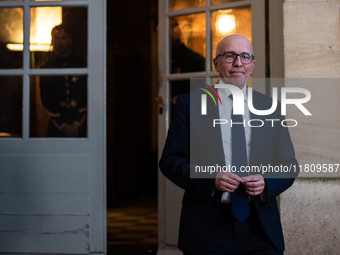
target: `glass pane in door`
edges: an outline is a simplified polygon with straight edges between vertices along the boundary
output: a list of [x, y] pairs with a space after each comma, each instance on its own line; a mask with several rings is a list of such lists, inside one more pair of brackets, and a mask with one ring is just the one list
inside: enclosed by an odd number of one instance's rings
[[206, 0], [170, 0], [170, 10], [179, 10], [189, 8], [199, 7], [207, 5], [206, 4]]
[[178, 73], [197, 72], [205, 70], [206, 31], [206, 17], [204, 13], [200, 13], [198, 14], [194, 14], [182, 16], [172, 17], [170, 20], [171, 42], [170, 53], [170, 62], [171, 73]]
[[64, 75], [62, 76], [31, 76], [30, 95], [30, 137], [87, 137], [87, 76], [83, 75]]
[[0, 8], [0, 22], [1, 26], [0, 31], [0, 55], [1, 53], [0, 62], [0, 69], [22, 68], [23, 48], [23, 8]]
[[214, 58], [216, 54], [216, 48], [219, 41], [226, 36], [235, 33], [245, 36], [251, 43], [252, 39], [252, 27], [251, 18], [252, 14], [251, 11], [251, 7], [245, 7], [243, 8], [236, 8], [232, 9], [220, 10], [212, 12], [211, 17], [212, 42], [212, 57]]
[[31, 9], [30, 39], [31, 65], [32, 68], [79, 68], [87, 66], [87, 8], [81, 7], [36, 7]]
[[23, 99], [22, 80], [22, 76], [0, 76], [0, 130], [0, 137], [22, 137], [22, 113], [23, 105], [22, 101]]
[[235, 2], [239, 2], [244, 0], [211, 0], [211, 4], [214, 5], [228, 3]]
[[[84, 0], [30, 0], [30, 1], [84, 1]], [[15, 0], [14, 0], [15, 1]], [[86, 1], [86, 0], [85, 1]]]

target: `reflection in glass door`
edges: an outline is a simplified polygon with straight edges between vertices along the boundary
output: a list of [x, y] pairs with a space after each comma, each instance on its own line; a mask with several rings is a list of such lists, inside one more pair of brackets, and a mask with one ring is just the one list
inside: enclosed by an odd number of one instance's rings
[[[46, 75], [36, 77], [32, 75], [30, 89], [31, 94], [30, 107], [30, 137], [87, 137], [87, 80], [86, 76], [74, 74], [69, 71], [67, 74], [58, 76]], [[57, 7], [35, 7], [30, 9], [31, 18], [30, 35], [30, 64], [32, 68], [54, 69], [87, 68], [87, 9], [83, 7]]]
[[0, 137], [22, 137], [22, 99], [23, 93], [22, 89], [23, 87], [22, 80], [22, 76], [0, 76], [0, 130]]
[[[22, 76], [4, 75], [0, 77], [0, 87], [1, 91], [0, 96], [0, 138], [9, 137], [22, 137], [22, 109], [23, 105], [22, 101], [23, 97], [23, 80]], [[18, 50], [13, 50], [11, 45], [18, 43], [22, 45], [23, 39], [23, 8], [0, 8], [0, 22], [2, 29], [0, 29], [0, 51], [1, 55], [0, 62], [0, 70], [9, 69], [21, 69], [23, 65], [23, 54], [22, 47]]]
[[30, 91], [30, 137], [87, 137], [87, 77], [84, 75], [69, 75], [55, 76], [31, 76]]

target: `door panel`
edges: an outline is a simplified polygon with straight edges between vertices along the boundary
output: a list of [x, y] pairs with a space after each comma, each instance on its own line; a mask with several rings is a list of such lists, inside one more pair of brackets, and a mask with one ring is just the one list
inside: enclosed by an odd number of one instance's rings
[[[22, 11], [23, 32], [20, 40], [14, 42], [17, 48], [8, 45], [13, 39], [0, 37], [0, 43], [6, 47], [8, 56], [23, 56], [18, 58], [23, 68], [18, 70], [17, 63], [0, 68], [0, 86], [6, 85], [8, 90], [18, 98], [15, 102], [16, 108], [12, 108], [10, 104], [1, 113], [0, 128], [5, 127], [1, 122], [15, 110], [20, 120], [20, 128], [4, 129], [0, 130], [0, 134], [4, 134], [0, 140], [0, 222], [0, 253], [88, 254], [93, 253], [106, 253], [106, 182], [105, 178], [106, 162], [105, 84], [106, 66], [106, 0], [55, 1], [25, 1], [0, 2], [0, 21], [1, 19], [1, 10], [9, 8]], [[66, 88], [73, 82], [75, 87], [79, 77], [84, 77], [86, 82], [84, 104], [87, 109], [87, 134], [82, 137], [53, 137], [46, 135], [50, 117], [41, 101], [40, 82], [41, 77], [53, 78], [46, 85], [48, 91], [55, 77], [62, 78], [65, 94], [71, 94], [71, 90]], [[49, 7], [61, 10], [61, 21], [75, 29], [75, 47], [87, 60], [86, 65], [68, 66], [43, 66], [53, 52], [34, 47], [30, 36], [37, 35], [29, 28], [35, 24], [33, 20], [41, 24], [37, 16], [38, 11]], [[68, 108], [79, 106], [80, 101], [66, 100], [59, 101], [59, 105]], [[82, 26], [85, 30], [78, 26], [78, 18], [85, 15], [86, 21]], [[52, 92], [49, 99], [44, 101], [48, 103], [56, 97], [56, 92]], [[18, 78], [18, 85], [7, 80], [13, 77]], [[77, 38], [83, 43], [78, 43]], [[45, 119], [41, 117], [45, 114]]]
[[1, 250], [3, 251], [15, 253], [67, 253], [77, 253], [88, 254], [88, 237], [89, 225], [87, 216], [76, 216], [40, 215], [37, 216], [33, 215], [11, 215], [5, 216], [1, 215], [0, 218], [3, 227], [7, 231], [0, 234], [1, 242]]
[[[0, 248], [7, 252], [23, 253], [28, 252], [39, 252], [52, 253], [56, 252], [79, 253], [87, 253], [86, 246], [89, 241], [89, 220], [88, 216], [89, 206], [89, 158], [85, 156], [56, 155], [52, 156], [40, 155], [4, 155], [0, 157], [1, 172], [2, 184], [0, 190], [0, 203], [6, 206], [0, 208], [0, 221], [4, 230], [0, 232]], [[62, 247], [57, 247], [62, 243]]]

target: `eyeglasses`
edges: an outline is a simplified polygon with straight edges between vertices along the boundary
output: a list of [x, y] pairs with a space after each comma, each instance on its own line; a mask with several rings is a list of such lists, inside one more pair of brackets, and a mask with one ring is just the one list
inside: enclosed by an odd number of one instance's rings
[[216, 58], [220, 57], [218, 56], [223, 56], [223, 60], [224, 59], [226, 63], [233, 63], [239, 55], [242, 64], [250, 64], [255, 58], [255, 56], [253, 54], [244, 52], [240, 54], [238, 54], [234, 52], [224, 52], [222, 53], [217, 55]]

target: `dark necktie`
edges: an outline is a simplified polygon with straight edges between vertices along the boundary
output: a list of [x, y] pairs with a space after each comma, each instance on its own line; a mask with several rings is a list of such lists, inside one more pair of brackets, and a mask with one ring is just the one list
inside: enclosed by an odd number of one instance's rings
[[[232, 164], [238, 171], [237, 175], [241, 177], [246, 176], [246, 173], [239, 172], [241, 166], [248, 166], [247, 160], [246, 143], [245, 136], [245, 132], [243, 124], [243, 119], [242, 115], [232, 115], [232, 120], [233, 124], [231, 128], [232, 140]], [[249, 214], [249, 196], [245, 191], [243, 184], [240, 184], [236, 190], [232, 194], [232, 213], [240, 222], [244, 222], [248, 218]]]

